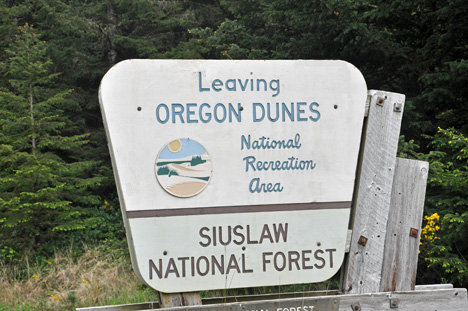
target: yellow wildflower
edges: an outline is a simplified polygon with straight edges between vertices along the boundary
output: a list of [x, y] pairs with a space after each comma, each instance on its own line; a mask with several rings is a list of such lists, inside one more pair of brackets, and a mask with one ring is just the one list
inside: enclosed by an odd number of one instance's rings
[[56, 301], [60, 301], [61, 299], [58, 297], [52, 294], [49, 294], [49, 296], [53, 297]]

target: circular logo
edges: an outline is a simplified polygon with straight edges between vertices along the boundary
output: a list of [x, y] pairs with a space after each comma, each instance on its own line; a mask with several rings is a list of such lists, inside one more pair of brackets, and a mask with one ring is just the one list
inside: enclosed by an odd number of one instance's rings
[[180, 138], [172, 141], [163, 147], [156, 158], [155, 167], [156, 176], [162, 188], [172, 195], [179, 197], [192, 197], [203, 191], [210, 181], [212, 173], [212, 163], [211, 158], [207, 151], [201, 144], [194, 140], [186, 138]]

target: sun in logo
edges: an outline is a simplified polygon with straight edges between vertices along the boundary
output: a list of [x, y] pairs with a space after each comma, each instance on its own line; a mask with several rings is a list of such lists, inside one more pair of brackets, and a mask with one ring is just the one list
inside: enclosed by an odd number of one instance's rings
[[172, 152], [177, 152], [181, 150], [182, 146], [182, 145], [181, 141], [177, 139], [173, 141], [168, 144], [168, 149]]

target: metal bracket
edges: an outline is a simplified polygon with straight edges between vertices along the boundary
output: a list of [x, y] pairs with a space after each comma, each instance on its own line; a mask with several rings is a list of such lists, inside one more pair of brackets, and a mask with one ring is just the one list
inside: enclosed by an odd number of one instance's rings
[[398, 308], [399, 306], [399, 299], [397, 298], [391, 298], [390, 301], [390, 308]]
[[394, 103], [394, 112], [402, 112], [402, 109], [403, 105], [404, 104], [400, 103], [396, 102], [398, 103]]
[[383, 107], [384, 104], [387, 98], [387, 96], [383, 97], [378, 97], [377, 100], [376, 104], [379, 106]]
[[359, 245], [366, 246], [368, 239], [365, 237], [361, 235], [358, 241], [358, 243]]
[[414, 228], [412, 228], [410, 229], [410, 233], [409, 235], [414, 238], [417, 238], [418, 237], [418, 233], [419, 233], [418, 229]]

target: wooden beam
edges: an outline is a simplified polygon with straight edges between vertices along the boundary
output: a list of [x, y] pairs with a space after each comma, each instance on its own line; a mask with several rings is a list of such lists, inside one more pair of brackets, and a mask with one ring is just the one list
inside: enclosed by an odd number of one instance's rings
[[[337, 295], [315, 296], [255, 301], [241, 301], [230, 303], [215, 304], [198, 306], [176, 307], [157, 309], [163, 311], [179, 311], [183, 310], [192, 311], [235, 311], [258, 310], [293, 311], [348, 311], [352, 310], [367, 311], [381, 310], [416, 311], [439, 310], [462, 311], [466, 311], [468, 305], [467, 290], [464, 288], [460, 289], [443, 289], [419, 291], [399, 292], [388, 292], [369, 294]], [[142, 304], [138, 304], [140, 309], [133, 308], [137, 305], [104, 306], [100, 307], [82, 308], [75, 309], [78, 311], [105, 311], [150, 310], [156, 309], [155, 305], [151, 308], [146, 308]]]
[[427, 285], [416, 285], [415, 288], [416, 291], [432, 290], [447, 289], [453, 289], [453, 284], [431, 284]]
[[166, 308], [184, 306], [189, 306], [200, 305], [202, 304], [201, 297], [199, 292], [174, 293], [166, 293], [158, 292], [159, 300], [159, 304], [161, 308]]
[[369, 90], [370, 101], [369, 114], [367, 119], [361, 144], [361, 157], [356, 186], [354, 203], [350, 227], [353, 231], [351, 242], [350, 251], [346, 259], [342, 283], [342, 292], [347, 293], [370, 293], [379, 292], [382, 272], [386, 234], [395, 167], [397, 147], [399, 138], [405, 96], [401, 94]]
[[390, 209], [385, 244], [385, 251], [381, 285], [379, 290], [383, 292], [392, 291], [405, 291], [414, 290], [415, 286], [422, 218], [423, 214], [429, 163], [427, 162], [398, 158], [396, 164], [391, 199]]

